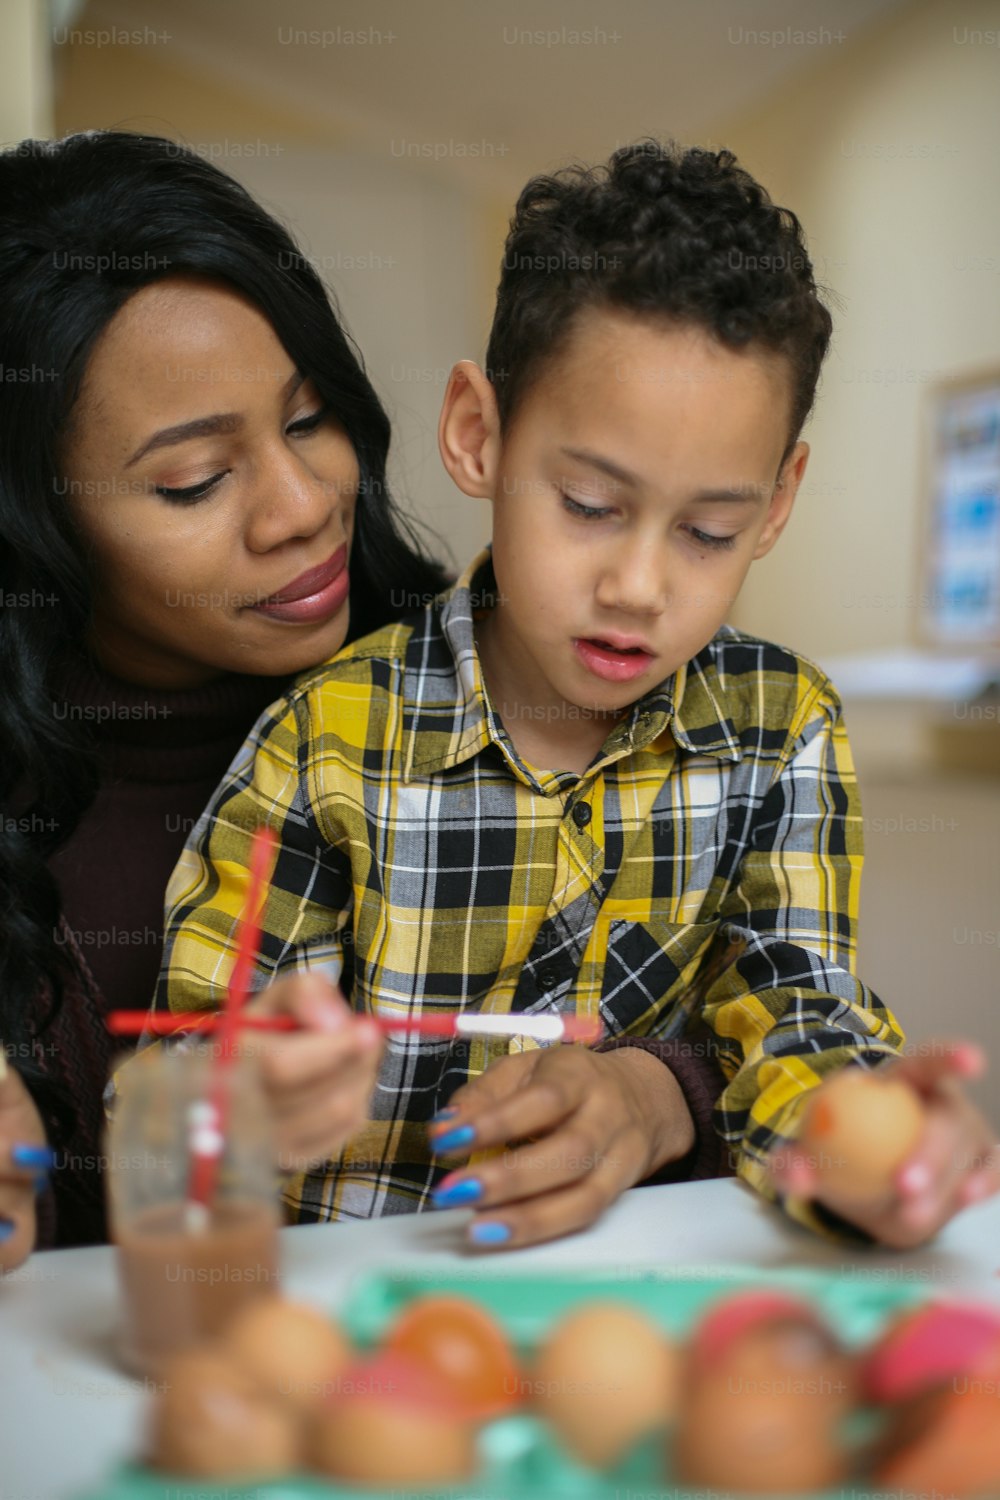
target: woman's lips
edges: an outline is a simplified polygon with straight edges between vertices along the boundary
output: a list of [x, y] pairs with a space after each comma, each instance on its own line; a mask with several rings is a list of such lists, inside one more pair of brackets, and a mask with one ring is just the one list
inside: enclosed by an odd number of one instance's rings
[[297, 623], [311, 623], [329, 618], [338, 612], [348, 597], [350, 581], [347, 569], [347, 548], [345, 544], [326, 562], [300, 575], [275, 594], [251, 607], [255, 611], [275, 620]]
[[642, 675], [654, 659], [653, 653], [641, 647], [630, 649], [617, 648], [609, 643], [596, 639], [575, 638], [573, 644], [578, 656], [589, 671], [606, 681], [617, 682], [629, 681]]

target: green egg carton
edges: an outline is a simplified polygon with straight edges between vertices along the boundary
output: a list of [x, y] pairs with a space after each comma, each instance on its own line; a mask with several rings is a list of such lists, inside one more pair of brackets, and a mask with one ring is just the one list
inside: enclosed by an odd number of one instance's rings
[[[570, 1271], [557, 1274], [507, 1275], [476, 1271], [452, 1273], [402, 1271], [373, 1273], [355, 1284], [337, 1319], [358, 1345], [366, 1349], [376, 1345], [402, 1309], [419, 1295], [458, 1294], [470, 1296], [496, 1318], [521, 1356], [529, 1354], [559, 1317], [581, 1301], [613, 1299], [639, 1309], [674, 1337], [683, 1339], [706, 1309], [719, 1298], [741, 1291], [769, 1289], [802, 1296], [820, 1311], [846, 1344], [860, 1346], [872, 1340], [893, 1316], [928, 1299], [919, 1285], [865, 1282], [798, 1268], [763, 1272], [735, 1268], [731, 1274], [670, 1267], [615, 1276]], [[637, 1500], [703, 1500], [705, 1492], [689, 1492], [663, 1481], [663, 1435], [642, 1440], [611, 1472], [598, 1473], [571, 1460], [544, 1423], [524, 1411], [487, 1422], [479, 1433], [480, 1470], [467, 1484], [385, 1488], [341, 1486], [312, 1474], [293, 1474], [276, 1481], [224, 1485], [155, 1472], [138, 1464], [122, 1465], [101, 1488], [88, 1491], [77, 1500], [380, 1500], [537, 1500], [621, 1500], [629, 1494]], [[798, 1500], [865, 1500], [866, 1489], [843, 1486], [825, 1496], [814, 1493]], [[713, 1490], [711, 1500], [726, 1500], [726, 1495]]]
[[524, 1276], [489, 1273], [382, 1272], [364, 1277], [355, 1286], [338, 1319], [354, 1341], [365, 1348], [378, 1342], [405, 1306], [419, 1296], [458, 1293], [470, 1296], [495, 1317], [521, 1355], [532, 1351], [550, 1326], [579, 1302], [610, 1298], [640, 1310], [676, 1338], [684, 1338], [705, 1309], [723, 1296], [750, 1289], [780, 1291], [801, 1297], [817, 1308], [847, 1344], [862, 1344], [870, 1340], [893, 1314], [926, 1300], [921, 1289], [908, 1283], [887, 1284], [845, 1278], [802, 1268], [760, 1271], [734, 1267], [731, 1275], [715, 1269], [708, 1275], [693, 1267], [639, 1268], [625, 1275], [601, 1275], [586, 1271]]

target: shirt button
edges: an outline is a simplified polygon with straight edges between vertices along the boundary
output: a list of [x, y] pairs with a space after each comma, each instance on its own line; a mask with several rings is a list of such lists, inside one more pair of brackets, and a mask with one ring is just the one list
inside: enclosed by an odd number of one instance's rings
[[591, 820], [592, 814], [592, 809], [590, 805], [584, 801], [575, 804], [572, 810], [572, 816], [577, 828], [582, 830], [588, 825]]
[[538, 973], [537, 980], [538, 985], [541, 990], [549, 990], [555, 988], [558, 982], [558, 973], [553, 969], [549, 968], [545, 968]]

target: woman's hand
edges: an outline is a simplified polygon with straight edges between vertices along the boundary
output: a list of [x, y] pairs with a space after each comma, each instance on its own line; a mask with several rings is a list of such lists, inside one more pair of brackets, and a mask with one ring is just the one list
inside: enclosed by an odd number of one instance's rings
[[891, 1191], [866, 1203], [848, 1200], [823, 1187], [819, 1174], [794, 1144], [774, 1156], [771, 1176], [779, 1190], [795, 1196], [812, 1198], [891, 1249], [912, 1249], [928, 1241], [959, 1211], [1000, 1191], [1000, 1154], [996, 1142], [996, 1131], [966, 1096], [960, 1081], [980, 1076], [985, 1070], [985, 1058], [979, 1047], [966, 1043], [937, 1042], [928, 1047], [926, 1055], [908, 1057], [890, 1065], [893, 1077], [910, 1085], [921, 1097], [927, 1118], [924, 1133], [912, 1155], [896, 1173]]
[[36, 1233], [35, 1202], [37, 1191], [45, 1185], [45, 1169], [51, 1162], [51, 1152], [47, 1144], [45, 1128], [32, 1099], [18, 1072], [9, 1067], [0, 1077], [0, 1270], [9, 1271], [22, 1263], [34, 1248]]
[[694, 1126], [680, 1087], [667, 1066], [640, 1048], [623, 1047], [600, 1054], [578, 1045], [549, 1047], [503, 1057], [453, 1095], [450, 1109], [431, 1123], [431, 1144], [436, 1153], [463, 1156], [488, 1148], [509, 1148], [465, 1171], [452, 1172], [435, 1190], [436, 1207], [475, 1207], [469, 1238], [474, 1245], [518, 1247], [554, 1238], [590, 1226], [622, 1192], [689, 1151], [694, 1141]]
[[261, 1078], [274, 1115], [279, 1164], [282, 1171], [302, 1171], [338, 1155], [349, 1137], [365, 1124], [382, 1051], [381, 1033], [371, 1020], [354, 1015], [338, 988], [316, 975], [292, 975], [278, 981], [247, 1004], [249, 1013], [294, 1016], [304, 1029], [293, 1033], [248, 1033], [238, 1042], [241, 1053], [254, 1052], [261, 1058]]

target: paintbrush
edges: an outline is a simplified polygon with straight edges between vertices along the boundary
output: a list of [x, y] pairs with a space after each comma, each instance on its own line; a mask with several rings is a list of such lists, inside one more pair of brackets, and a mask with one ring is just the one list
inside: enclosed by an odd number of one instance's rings
[[[599, 1017], [581, 1017], [556, 1013], [529, 1015], [518, 1013], [463, 1012], [458, 1014], [434, 1014], [415, 1017], [364, 1016], [386, 1034], [412, 1034], [445, 1037], [505, 1037], [522, 1036], [539, 1041], [596, 1042], [603, 1036], [603, 1025]], [[114, 1035], [136, 1035], [146, 1032], [157, 1035], [169, 1035], [185, 1032], [192, 1035], [213, 1034], [222, 1024], [222, 1013], [169, 1013], [120, 1010], [109, 1013], [105, 1020], [108, 1028]], [[267, 1032], [297, 1031], [302, 1029], [301, 1023], [292, 1016], [262, 1016], [244, 1013], [238, 1019], [239, 1028]]]

